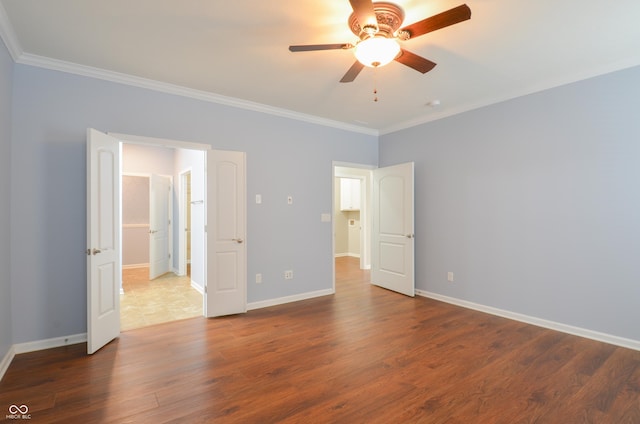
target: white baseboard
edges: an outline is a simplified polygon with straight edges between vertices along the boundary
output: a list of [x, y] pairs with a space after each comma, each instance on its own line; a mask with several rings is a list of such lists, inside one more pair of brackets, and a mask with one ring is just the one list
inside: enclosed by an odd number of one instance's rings
[[294, 295], [273, 299], [263, 301], [253, 302], [247, 304], [247, 310], [253, 310], [299, 301], [328, 295], [332, 295], [336, 292], [332, 289], [324, 289], [326, 290], [321, 290]]
[[346, 252], [348, 253], [337, 253], [333, 256], [336, 258], [341, 257], [349, 257], [360, 258], [361, 255], [356, 253], [352, 253]]
[[2, 359], [2, 361], [0, 361], [0, 381], [1, 381], [9, 367], [12, 361], [15, 356], [15, 351], [14, 346], [11, 346], [6, 354]]
[[30, 342], [15, 344], [13, 346], [15, 354], [19, 354], [58, 347], [87, 342], [87, 334], [84, 333], [73, 335], [65, 336]]
[[59, 337], [48, 339], [30, 342], [14, 344], [9, 350], [0, 363], [0, 381], [6, 372], [15, 356], [15, 355], [25, 353], [64, 346], [87, 342], [87, 333], [81, 333], [81, 334]]
[[130, 269], [143, 268], [147, 268], [149, 267], [149, 263], [141, 263], [139, 264], [134, 264], [122, 265], [122, 269]]
[[202, 287], [196, 283], [192, 280], [191, 281], [191, 287], [193, 288], [201, 294], [204, 295], [204, 291], [203, 287]]
[[640, 341], [616, 336], [569, 325], [525, 315], [488, 306], [462, 300], [426, 291], [416, 289], [416, 294], [425, 297], [490, 314], [550, 329], [618, 346], [635, 350], [640, 351]]

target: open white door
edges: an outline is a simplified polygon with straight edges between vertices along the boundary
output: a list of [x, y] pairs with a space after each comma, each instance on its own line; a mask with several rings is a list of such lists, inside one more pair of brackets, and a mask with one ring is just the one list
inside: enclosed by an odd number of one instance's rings
[[87, 354], [92, 354], [119, 335], [120, 331], [120, 317], [119, 294], [121, 274], [120, 229], [121, 225], [120, 210], [120, 142], [114, 138], [92, 129], [88, 129], [87, 134], [87, 282]]
[[372, 253], [372, 262], [371, 279], [373, 284], [410, 296], [415, 296], [414, 265], [414, 162], [402, 164], [373, 170]]
[[245, 174], [245, 154], [241, 152], [211, 150], [206, 152], [206, 239], [205, 246], [206, 250], [205, 273], [206, 277], [205, 298], [205, 317], [211, 317], [242, 313], [246, 312], [246, 197]]
[[152, 280], [170, 271], [170, 249], [169, 251], [170, 219], [171, 181], [169, 177], [161, 176], [153, 174], [150, 179], [150, 205], [149, 220], [150, 224], [149, 255], [150, 259], [149, 274], [149, 279]]

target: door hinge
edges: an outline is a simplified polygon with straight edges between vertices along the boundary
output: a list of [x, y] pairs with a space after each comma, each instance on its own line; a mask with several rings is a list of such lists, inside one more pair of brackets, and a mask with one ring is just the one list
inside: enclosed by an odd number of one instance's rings
[[206, 295], [207, 292], [207, 286], [204, 286], [204, 291]]
[[171, 221], [169, 218], [168, 223], [168, 225], [171, 225]]
[[168, 253], [168, 257], [170, 260], [171, 256], [171, 253]]

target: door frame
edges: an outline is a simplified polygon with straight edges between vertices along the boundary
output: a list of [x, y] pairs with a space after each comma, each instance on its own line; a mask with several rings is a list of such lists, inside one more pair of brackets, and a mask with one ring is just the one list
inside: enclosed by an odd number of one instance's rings
[[[334, 294], [336, 290], [335, 269], [335, 219], [334, 215], [337, 207], [335, 196], [335, 183], [336, 179], [341, 177], [361, 179], [361, 206], [360, 215], [362, 231], [360, 233], [360, 242], [361, 250], [360, 265], [361, 269], [370, 269], [371, 265], [371, 233], [370, 216], [371, 204], [372, 182], [372, 172], [377, 166], [366, 164], [336, 161], [332, 161], [332, 166], [331, 191], [332, 195], [331, 200], [331, 216], [332, 238], [331, 248], [332, 266], [332, 287]], [[351, 175], [343, 174], [338, 175], [336, 171], [336, 167], [349, 168], [360, 171]], [[363, 176], [361, 172], [368, 171], [368, 176]]]
[[[199, 143], [151, 137], [133, 135], [109, 132], [107, 134], [117, 139], [122, 143], [127, 144], [132, 144], [153, 147], [162, 147], [176, 149], [197, 150], [207, 152], [213, 149], [211, 145]], [[202, 316], [205, 316], [205, 309], [204, 305], [206, 301], [206, 291], [203, 292], [203, 312]], [[204, 284], [206, 287], [206, 274], [204, 275], [205, 280]], [[204, 194], [206, 202], [206, 189]], [[122, 259], [120, 256], [120, 264], [122, 263]], [[204, 259], [206, 262], [206, 257]]]
[[188, 174], [192, 176], [192, 167], [188, 167], [179, 173], [180, 194], [179, 199], [179, 211], [178, 234], [178, 267], [177, 271], [178, 275], [182, 276], [186, 275], [187, 265], [187, 240], [185, 232], [186, 222], [187, 199], [186, 196], [186, 175]]

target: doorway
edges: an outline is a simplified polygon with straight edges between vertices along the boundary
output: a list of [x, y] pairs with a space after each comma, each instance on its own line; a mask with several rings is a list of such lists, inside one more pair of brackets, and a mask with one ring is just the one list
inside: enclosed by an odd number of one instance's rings
[[336, 276], [371, 269], [370, 225], [369, 221], [371, 182], [371, 167], [367, 165], [340, 163], [333, 163], [333, 244], [334, 272], [334, 291], [336, 287]]
[[[123, 166], [121, 181], [122, 237], [122, 276], [120, 302], [121, 331], [182, 319], [203, 316], [203, 293], [191, 278], [191, 199], [191, 186], [192, 166], [188, 167], [188, 173], [179, 173], [177, 186], [173, 184], [173, 175], [175, 168], [184, 167], [185, 157], [199, 154], [181, 149], [158, 146], [145, 146], [125, 143], [122, 148]], [[203, 269], [203, 257], [197, 256], [196, 267]], [[204, 167], [204, 153], [200, 151], [200, 167]], [[189, 234], [180, 234], [185, 227], [189, 228]], [[173, 239], [177, 236], [180, 242], [174, 245]], [[189, 259], [189, 263], [181, 261], [183, 257]], [[189, 240], [182, 242], [186, 235]]]
[[[121, 305], [119, 292], [122, 287], [122, 256], [121, 181], [127, 162], [123, 160], [123, 146], [130, 143], [136, 146], [152, 146], [176, 149], [177, 154], [190, 151], [195, 155], [184, 154], [185, 161], [197, 156], [200, 172], [198, 179], [194, 170], [191, 180], [192, 198], [196, 196], [196, 183], [199, 182], [201, 205], [198, 215], [192, 207], [191, 216], [192, 261], [191, 280], [196, 283], [196, 264], [199, 271], [203, 294], [203, 315], [208, 318], [247, 312], [246, 261], [246, 152], [213, 150], [207, 145], [112, 133], [106, 134], [88, 127], [87, 135], [87, 352], [91, 355], [120, 334], [120, 315]], [[201, 246], [201, 261], [195, 261], [195, 246]], [[145, 157], [141, 164], [154, 164]], [[196, 240], [196, 229], [201, 237]], [[175, 257], [170, 260], [175, 267]]]

